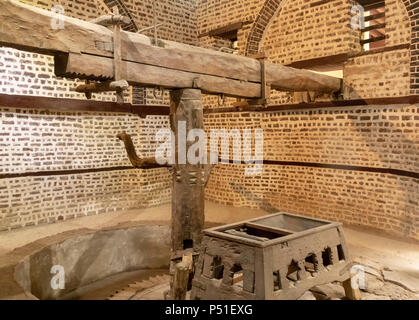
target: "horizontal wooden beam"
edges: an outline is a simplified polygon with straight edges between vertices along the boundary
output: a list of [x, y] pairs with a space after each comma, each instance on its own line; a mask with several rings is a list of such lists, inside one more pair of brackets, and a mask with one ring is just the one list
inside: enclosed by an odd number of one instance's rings
[[381, 12], [383, 13], [379, 13], [371, 15], [365, 17], [364, 20], [366, 22], [382, 18], [385, 18], [385, 12]]
[[317, 109], [339, 107], [344, 107], [372, 105], [380, 105], [384, 106], [389, 105], [404, 104], [402, 105], [419, 103], [419, 95], [411, 95], [413, 96], [393, 97], [388, 97], [367, 99], [345, 100], [331, 101], [323, 102], [305, 103], [293, 104], [273, 105], [265, 107], [259, 106], [246, 106], [238, 107], [216, 108], [208, 108], [204, 109], [204, 114], [230, 113], [235, 112], [276, 112], [294, 110]]
[[373, 37], [370, 38], [365, 40], [361, 40], [361, 45], [362, 45], [375, 42], [381, 41], [386, 39], [386, 37], [384, 34], [383, 36]]
[[[261, 88], [256, 94], [256, 88], [261, 86], [262, 78], [262, 69], [259, 61], [249, 58], [215, 51], [170, 41], [160, 40], [157, 46], [153, 44], [153, 40], [143, 35], [121, 31], [121, 57], [126, 73], [121, 76], [130, 83], [175, 88], [191, 87], [191, 79], [200, 78], [204, 86], [203, 91], [242, 97], [244, 92], [248, 92], [247, 98], [261, 97]], [[50, 54], [60, 57], [59, 61], [64, 61], [67, 54], [72, 55], [71, 60], [78, 55], [90, 63], [83, 63], [83, 69], [73, 63], [67, 64], [64, 73], [69, 77], [77, 77], [95, 80], [106, 80], [114, 77], [113, 72], [109, 72], [109, 66], [113, 64], [113, 34], [111, 30], [99, 25], [68, 17], [63, 17], [64, 29], [51, 29], [51, 20], [57, 18], [51, 12], [30, 6], [14, 0], [1, 0], [0, 5], [0, 18], [4, 21], [0, 35], [0, 44], [30, 51]], [[273, 89], [288, 91], [338, 92], [341, 88], [341, 79], [302, 70], [297, 70], [287, 67], [266, 62], [267, 81]], [[150, 72], [150, 76], [139, 76], [139, 74]], [[235, 80], [241, 83], [232, 81], [230, 86], [230, 80]]]
[[365, 27], [365, 28], [360, 31], [364, 33], [366, 32], [378, 29], [382, 29], [386, 27], [386, 23], [380, 23], [382, 24], [377, 24], [367, 27]]
[[103, 112], [126, 113], [132, 113], [144, 117], [148, 115], [169, 115], [170, 113], [169, 107], [165, 106], [147, 105], [134, 105], [126, 103], [120, 104], [113, 102], [109, 102], [89, 100], [70, 99], [32, 96], [14, 95], [0, 94], [0, 107], [25, 108], [46, 110], [64, 112], [84, 111], [91, 112]]
[[100, 168], [78, 169], [64, 170], [44, 171], [40, 171], [17, 173], [12, 173], [0, 174], [0, 179], [8, 179], [30, 177], [55, 176], [66, 175], [86, 174], [90, 173], [94, 173], [115, 171], [134, 170], [147, 170], [163, 168], [169, 168], [169, 166], [151, 165], [150, 166], [139, 168], [135, 168], [131, 166], [106, 167]]
[[[122, 78], [129, 79], [129, 83], [134, 85], [155, 86], [166, 88], [199, 88], [205, 93], [213, 94], [222, 93], [228, 96], [241, 97], [256, 98], [260, 97], [261, 91], [261, 85], [258, 83], [242, 81], [204, 74], [200, 74], [145, 64], [123, 61], [120, 64]], [[99, 72], [101, 79], [109, 79], [113, 77], [114, 68], [113, 65], [113, 59], [84, 54], [74, 54], [70, 53], [65, 59], [55, 59], [55, 72], [57, 76], [85, 79], [90, 79], [90, 73]], [[96, 71], [98, 65], [101, 71]]]
[[[415, 172], [397, 169], [390, 168], [372, 167], [358, 166], [354, 166], [342, 164], [330, 164], [324, 163], [302, 162], [286, 161], [270, 160], [266, 160], [266, 159], [262, 161], [263, 165], [274, 166], [272, 165], [283, 166], [288, 166], [305, 167], [318, 168], [339, 170], [352, 171], [364, 172], [377, 173], [389, 174], [417, 179], [419, 179], [419, 172]], [[232, 160], [220, 160], [225, 164], [237, 164]], [[243, 162], [238, 165], [247, 165]]]

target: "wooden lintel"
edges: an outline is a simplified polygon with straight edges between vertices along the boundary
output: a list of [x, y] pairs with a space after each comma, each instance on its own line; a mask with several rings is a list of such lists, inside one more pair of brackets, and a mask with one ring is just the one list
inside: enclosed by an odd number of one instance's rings
[[243, 26], [248, 24], [253, 23], [253, 20], [247, 20], [249, 21], [244, 21], [238, 22], [228, 25], [215, 29], [209, 31], [198, 35], [198, 39], [206, 36], [218, 36], [237, 30], [241, 29]]
[[315, 109], [339, 107], [352, 107], [370, 105], [382, 106], [395, 105], [406, 105], [419, 103], [419, 95], [411, 95], [413, 96], [395, 97], [389, 97], [365, 99], [343, 100], [308, 103], [285, 104], [281, 105], [271, 105], [266, 107], [262, 107], [257, 105], [251, 105], [247, 102], [242, 101], [234, 103], [233, 107], [219, 108], [207, 108], [204, 110], [204, 114], [226, 113], [241, 112], [270, 112], [296, 110]]

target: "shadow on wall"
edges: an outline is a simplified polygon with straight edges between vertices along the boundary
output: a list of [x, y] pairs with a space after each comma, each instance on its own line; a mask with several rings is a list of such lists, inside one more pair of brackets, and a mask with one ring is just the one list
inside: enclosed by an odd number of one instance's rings
[[[390, 151], [394, 155], [406, 155], [411, 157], [411, 161], [413, 165], [413, 169], [406, 170], [419, 174], [419, 141], [414, 141], [405, 134], [406, 130], [413, 133], [416, 129], [414, 123], [409, 124], [407, 121], [412, 120], [413, 116], [404, 116], [399, 113], [393, 116], [390, 114], [384, 114], [388, 109], [402, 108], [406, 106], [391, 106], [380, 110], [380, 124], [378, 129], [379, 133], [397, 135], [399, 141], [396, 145], [392, 145], [390, 141], [386, 146], [390, 149], [383, 150], [378, 148], [377, 139], [374, 135], [370, 126], [362, 127], [355, 125], [353, 126], [362, 137], [371, 151], [379, 157], [381, 163], [385, 164], [385, 168], [394, 169], [399, 169], [404, 170], [403, 166], [404, 164], [402, 158], [398, 161], [393, 160], [389, 160], [389, 155]], [[399, 188], [394, 193], [395, 198], [398, 192], [402, 192], [404, 199], [404, 209], [397, 218], [397, 221], [402, 222], [404, 226], [402, 233], [407, 237], [411, 236], [413, 231], [413, 226], [415, 225], [419, 209], [419, 180], [412, 178], [414, 184], [418, 184], [417, 190], [405, 190], [404, 186], [399, 183]], [[395, 123], [391, 121], [392, 117], [400, 122], [400, 126], [395, 125]], [[394, 162], [397, 166], [397, 168], [391, 164]], [[412, 179], [407, 177], [405, 179]]]

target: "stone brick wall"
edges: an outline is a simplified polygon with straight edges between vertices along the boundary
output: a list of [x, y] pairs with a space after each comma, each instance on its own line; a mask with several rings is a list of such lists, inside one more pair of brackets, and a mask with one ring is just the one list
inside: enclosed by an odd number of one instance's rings
[[347, 53], [357, 53], [361, 51], [359, 32], [352, 29], [350, 25], [351, 17], [350, 11], [355, 2], [348, 0], [327, 1], [323, 3], [316, 0], [301, 0], [297, 1], [288, 1], [282, 8], [279, 14], [273, 20], [267, 30], [260, 49], [265, 52], [271, 61], [282, 64], [289, 64], [293, 62], [298, 61]]
[[228, 130], [237, 129], [264, 129], [264, 160], [288, 162], [300, 162], [330, 164], [376, 168], [389, 168], [414, 172], [419, 172], [419, 107], [415, 105], [393, 105], [387, 106], [341, 107], [335, 108], [288, 111], [264, 113], [251, 112], [243, 113], [224, 113], [210, 114], [205, 117], [205, 124], [206, 130], [221, 128]]
[[244, 176], [244, 165], [218, 165], [214, 170], [207, 188], [207, 199], [229, 205], [242, 206], [261, 207], [269, 211], [285, 211], [340, 221], [346, 223], [374, 227], [399, 235], [419, 239], [419, 180], [412, 177], [380, 172], [374, 170], [391, 169], [415, 173], [419, 172], [419, 107], [415, 105], [392, 105], [300, 110], [264, 113], [222, 113], [206, 115], [205, 124], [208, 131], [213, 128], [240, 129], [264, 129], [264, 160], [278, 163], [274, 165], [264, 165], [263, 173], [259, 176]]
[[[113, 211], [148, 207], [167, 203], [170, 199], [171, 189], [170, 176], [167, 169], [136, 170], [132, 169], [122, 142], [115, 137], [121, 130], [131, 134], [139, 156], [153, 156], [156, 147], [154, 137], [156, 131], [169, 125], [167, 116], [149, 116], [143, 119], [135, 115], [99, 112], [57, 112], [39, 109], [17, 109], [0, 106], [0, 231], [5, 231], [35, 225]], [[84, 95], [72, 91], [81, 81], [58, 78], [53, 75], [53, 60], [51, 56], [35, 54], [8, 48], [0, 48], [0, 93], [65, 98], [85, 99]], [[161, 19], [170, 19], [165, 38], [192, 43], [196, 28], [191, 27], [195, 22], [187, 17], [186, 11], [194, 12], [194, 6], [187, 7], [185, 0], [183, 8], [179, 8], [179, 20], [171, 19], [175, 13], [175, 2], [169, 1], [161, 10]], [[33, 0], [24, 2], [46, 9], [58, 4], [63, 6], [67, 15], [86, 20], [92, 19], [110, 11], [102, 0], [88, 1], [41, 1]], [[153, 104], [167, 103], [167, 92], [161, 97], [148, 90], [148, 103]], [[93, 94], [93, 100], [106, 101], [115, 101], [115, 94]], [[136, 8], [142, 8], [141, 13], [150, 12], [149, 4], [135, 2]], [[178, 24], [175, 29], [170, 24]], [[136, 17], [141, 20], [141, 14]]]
[[0, 179], [0, 231], [6, 231], [20, 228], [82, 217], [88, 215], [101, 214], [114, 211], [143, 208], [159, 205], [168, 201], [171, 193], [170, 175], [166, 168], [149, 170], [121, 170], [108, 172], [86, 173], [53, 176], [21, 177], [6, 179]]
[[[258, 113], [218, 113], [206, 115], [205, 124], [208, 131], [213, 128], [240, 129], [264, 129], [264, 160], [272, 164], [265, 164], [262, 175], [256, 176], [244, 176], [244, 165], [219, 165], [214, 169], [206, 191], [207, 199], [228, 205], [258, 207], [271, 211], [285, 211], [339, 221], [349, 224], [368, 226], [402, 236], [419, 239], [419, 181], [415, 177], [419, 171], [419, 105], [401, 105], [328, 108]], [[342, 54], [356, 55], [344, 64], [344, 82], [352, 88], [351, 99], [408, 96], [411, 92], [411, 52], [408, 48], [390, 49], [410, 42], [410, 24], [406, 8], [401, 1], [387, 0], [386, 5], [386, 45], [387, 51], [362, 55], [358, 32], [353, 31], [349, 26], [352, 1], [292, 1], [283, 7], [278, 17], [265, 23], [267, 29], [262, 31], [260, 47], [264, 49], [270, 60], [285, 64], [293, 62]], [[274, 93], [271, 104], [289, 104], [294, 102], [293, 95], [288, 93]], [[211, 97], [204, 100], [206, 108], [219, 108], [216, 98]], [[246, 41], [239, 43], [240, 54], [246, 53]], [[253, 32], [248, 29], [244, 38], [249, 41]], [[224, 107], [231, 106], [231, 98]], [[255, 11], [260, 13], [260, 7]]]
[[265, 165], [261, 176], [250, 177], [244, 175], [244, 165], [219, 165], [214, 169], [209, 181], [206, 194], [208, 199], [227, 205], [261, 208], [271, 212], [281, 211], [294, 213], [343, 222], [354, 225], [368, 226], [392, 234], [415, 239], [419, 239], [418, 197], [419, 185], [418, 179], [397, 176], [389, 174], [305, 167], [269, 165]]
[[410, 53], [409, 49], [398, 50], [360, 56], [350, 59], [344, 64], [344, 83], [351, 88], [350, 95], [346, 98], [353, 99], [362, 99], [382, 97], [387, 97], [406, 96], [410, 95]]
[[263, 0], [198, 0], [197, 13], [198, 33], [201, 34], [208, 32], [212, 30], [239, 22], [254, 21], [265, 1]]

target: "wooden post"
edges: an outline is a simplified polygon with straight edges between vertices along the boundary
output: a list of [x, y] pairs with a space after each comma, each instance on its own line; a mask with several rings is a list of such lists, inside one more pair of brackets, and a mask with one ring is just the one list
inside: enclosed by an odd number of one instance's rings
[[198, 89], [181, 89], [171, 91], [171, 126], [176, 138], [176, 161], [173, 172], [172, 211], [172, 219], [171, 223], [172, 231], [172, 252], [174, 256], [182, 257], [183, 251], [192, 248], [196, 251], [198, 249], [202, 239], [202, 232], [204, 224], [204, 189], [206, 181], [205, 166], [202, 164], [193, 165], [188, 163], [187, 158], [187, 149], [196, 142], [187, 142], [187, 134], [192, 129], [203, 129], [203, 110], [201, 98], [201, 91]]
[[360, 288], [352, 288], [351, 279], [350, 277], [349, 279], [343, 282], [342, 281], [343, 289], [344, 287], [346, 297], [351, 300], [361, 300], [361, 293], [359, 289]]

